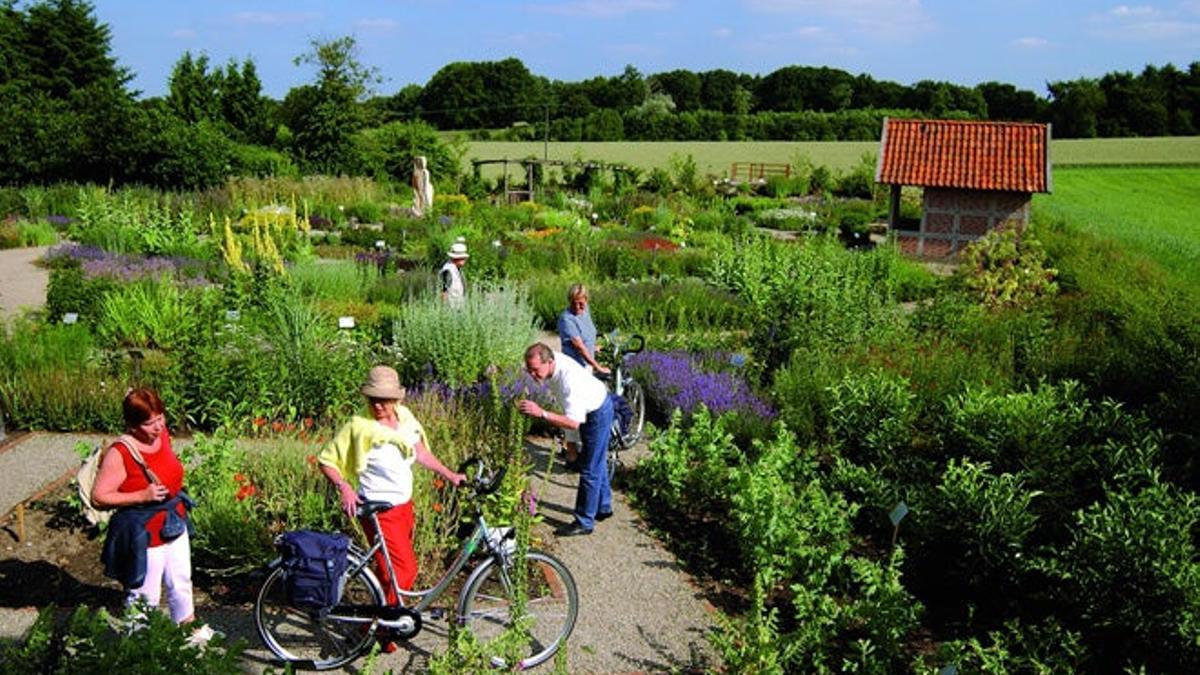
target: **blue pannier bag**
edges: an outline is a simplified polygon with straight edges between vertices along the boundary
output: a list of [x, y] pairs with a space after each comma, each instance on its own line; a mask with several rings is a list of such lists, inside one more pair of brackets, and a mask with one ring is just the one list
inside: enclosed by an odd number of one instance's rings
[[300, 609], [313, 610], [325, 610], [337, 604], [342, 592], [343, 577], [348, 565], [349, 536], [343, 534], [301, 530], [282, 533], [276, 542], [281, 555], [281, 565], [284, 571], [284, 584], [289, 604]]

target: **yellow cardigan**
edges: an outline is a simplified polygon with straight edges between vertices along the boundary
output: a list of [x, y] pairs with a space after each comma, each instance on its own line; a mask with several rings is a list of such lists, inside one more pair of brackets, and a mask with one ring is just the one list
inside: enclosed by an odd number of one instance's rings
[[392, 443], [411, 459], [415, 459], [415, 445], [409, 442], [415, 432], [428, 450], [429, 446], [424, 429], [406, 406], [396, 404], [398, 427], [394, 429], [375, 420], [360, 416], [355, 416], [340, 428], [336, 435], [322, 450], [317, 458], [319, 463], [337, 469], [342, 476], [357, 486], [359, 473], [366, 468], [368, 455], [372, 447], [385, 443]]

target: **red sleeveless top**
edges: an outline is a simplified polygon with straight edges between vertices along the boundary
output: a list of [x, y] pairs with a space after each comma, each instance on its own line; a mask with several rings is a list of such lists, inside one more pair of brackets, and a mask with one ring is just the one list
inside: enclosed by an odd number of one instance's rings
[[[168, 489], [168, 499], [173, 497], [182, 489], [184, 474], [183, 466], [172, 450], [169, 434], [164, 430], [160, 450], [153, 453], [140, 453], [147, 466]], [[150, 484], [146, 474], [135, 460], [123, 441], [118, 441], [113, 445], [120, 453], [124, 463], [126, 478], [118, 488], [118, 492], [135, 492], [146, 489]], [[146, 528], [150, 536], [149, 547], [159, 546], [165, 543], [159, 534], [167, 516], [166, 512], [154, 514], [147, 523]], [[187, 513], [184, 505], [180, 503], [175, 507], [180, 516], [186, 517]]]

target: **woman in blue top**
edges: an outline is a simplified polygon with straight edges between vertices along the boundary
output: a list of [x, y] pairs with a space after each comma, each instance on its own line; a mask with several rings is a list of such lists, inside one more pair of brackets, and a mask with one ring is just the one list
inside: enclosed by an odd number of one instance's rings
[[[577, 362], [591, 373], [602, 375], [608, 374], [611, 370], [597, 361], [597, 332], [588, 309], [588, 292], [586, 286], [581, 283], [571, 285], [567, 295], [568, 305], [558, 317], [557, 329], [561, 342], [561, 352]], [[579, 434], [577, 430], [568, 428], [565, 433], [566, 441], [564, 451], [567, 469], [578, 470], [578, 454]]]
[[588, 309], [588, 292], [584, 284], [576, 283], [568, 291], [568, 305], [558, 317], [557, 329], [561, 342], [561, 352], [570, 357], [593, 373], [608, 374], [610, 369], [602, 365], [596, 360], [597, 346], [597, 332]]

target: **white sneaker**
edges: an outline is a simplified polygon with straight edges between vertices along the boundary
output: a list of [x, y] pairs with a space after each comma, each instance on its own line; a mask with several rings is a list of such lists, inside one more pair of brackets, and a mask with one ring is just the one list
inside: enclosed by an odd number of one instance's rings
[[216, 631], [207, 625], [203, 625], [193, 631], [187, 642], [191, 647], [204, 648], [214, 637], [218, 636], [225, 637], [222, 633]]

